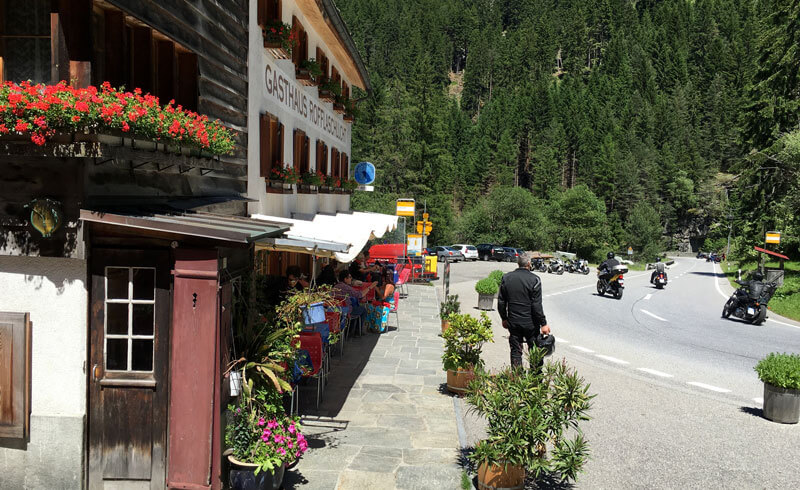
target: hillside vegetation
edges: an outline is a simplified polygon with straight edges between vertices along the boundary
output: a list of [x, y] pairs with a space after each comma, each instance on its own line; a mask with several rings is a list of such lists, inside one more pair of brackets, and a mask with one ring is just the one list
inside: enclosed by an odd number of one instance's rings
[[591, 257], [632, 246], [637, 252], [720, 243], [731, 227], [735, 248], [743, 254], [752, 244], [762, 242], [764, 229], [781, 229], [788, 238], [783, 250], [798, 254], [800, 135], [790, 132], [798, 127], [800, 1], [685, 0], [570, 0], [337, 0], [368, 68], [375, 91], [361, 103], [353, 130], [353, 161], [373, 161], [378, 168], [377, 193], [355, 193], [355, 208], [391, 212], [396, 197], [411, 197], [426, 203], [435, 227], [431, 242], [494, 241], [530, 249], [567, 249]]

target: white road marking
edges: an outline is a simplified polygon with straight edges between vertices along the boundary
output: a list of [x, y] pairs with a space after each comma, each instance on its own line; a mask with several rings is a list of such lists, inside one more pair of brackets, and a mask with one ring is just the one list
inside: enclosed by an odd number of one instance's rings
[[652, 294], [648, 294], [642, 299], [647, 300], [649, 300], [652, 296]]
[[573, 348], [586, 353], [593, 353], [594, 351], [590, 349], [580, 346], [576, 345], [572, 345]]
[[554, 336], [557, 342], [565, 343], [569, 343], [569, 341], [565, 339], [560, 337]]
[[646, 310], [642, 309], [640, 309], [641, 312], [658, 320], [663, 322], [667, 322], [669, 321], [652, 313]]
[[714, 277], [715, 285], [716, 289], [723, 298], [728, 299], [728, 297], [721, 289], [719, 284], [719, 280], [718, 276], [716, 276], [717, 272], [716, 267], [716, 263], [712, 263], [715, 275]]
[[659, 371], [653, 369], [647, 368], [637, 368], [637, 370], [645, 372], [656, 376], [668, 378], [670, 377], [674, 377], [673, 375]]
[[798, 329], [800, 329], [800, 327], [783, 322], [769, 318], [768, 317], [767, 321], [777, 323], [781, 325], [782, 325]]
[[687, 384], [698, 387], [717, 392], [722, 393], [729, 393], [731, 390], [714, 386], [699, 382], [687, 382]]
[[752, 400], [757, 403], [763, 405], [763, 401], [764, 401], [762, 397], [756, 397], [758, 398], [753, 398]]
[[627, 361], [616, 358], [609, 356], [598, 354], [596, 354], [596, 357], [606, 360], [613, 363], [625, 365], [629, 364], [629, 362]]

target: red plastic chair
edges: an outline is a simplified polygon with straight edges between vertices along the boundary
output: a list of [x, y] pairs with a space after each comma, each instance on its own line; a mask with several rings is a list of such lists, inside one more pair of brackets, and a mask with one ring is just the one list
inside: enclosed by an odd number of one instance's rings
[[400, 297], [400, 293], [398, 289], [395, 289], [393, 299], [394, 304], [393, 305], [389, 312], [390, 314], [394, 314], [396, 318], [397, 330], [399, 330], [399, 317], [398, 310]]
[[398, 280], [395, 286], [401, 291], [401, 297], [407, 297], [408, 294], [406, 285], [409, 278], [411, 274], [411, 268], [407, 267], [401, 269], [398, 275]]
[[[341, 326], [341, 312], [336, 312], [326, 311], [325, 313], [326, 321], [329, 326], [331, 334], [342, 333]], [[341, 334], [339, 340], [340, 352], [340, 356], [343, 355], [344, 341], [344, 334]]]
[[313, 378], [317, 378], [317, 402], [316, 406], [318, 409], [321, 396], [324, 391], [324, 379], [325, 375], [324, 362], [324, 355], [321, 335], [317, 332], [301, 332], [299, 337], [300, 343], [300, 348], [308, 351], [312, 365], [313, 371], [304, 375], [304, 377]]

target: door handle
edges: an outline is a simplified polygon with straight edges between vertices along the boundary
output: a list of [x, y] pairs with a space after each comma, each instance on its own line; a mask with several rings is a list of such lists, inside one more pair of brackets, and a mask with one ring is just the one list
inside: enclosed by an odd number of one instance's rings
[[92, 369], [92, 375], [93, 381], [97, 382], [99, 378], [98, 371], [100, 367], [100, 365], [95, 363]]

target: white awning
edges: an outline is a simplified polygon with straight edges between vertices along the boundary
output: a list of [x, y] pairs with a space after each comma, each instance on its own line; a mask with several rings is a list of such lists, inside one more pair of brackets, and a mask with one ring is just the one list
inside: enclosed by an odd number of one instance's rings
[[[291, 226], [283, 238], [274, 240], [272, 244], [266, 243], [257, 247], [261, 248], [291, 251], [305, 251], [316, 255], [333, 257], [340, 262], [351, 262], [370, 239], [383, 237], [386, 233], [396, 229], [398, 218], [391, 215], [363, 212], [352, 212], [333, 215], [316, 214], [312, 220], [300, 220], [257, 214], [252, 215], [251, 218], [276, 223], [283, 223]], [[300, 246], [291, 246], [295, 243]]]

